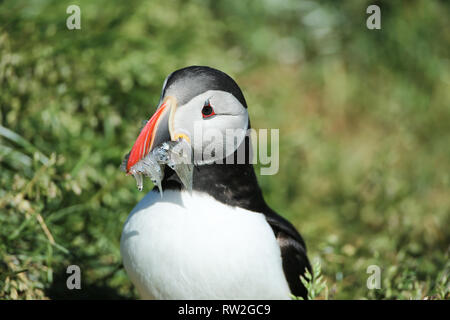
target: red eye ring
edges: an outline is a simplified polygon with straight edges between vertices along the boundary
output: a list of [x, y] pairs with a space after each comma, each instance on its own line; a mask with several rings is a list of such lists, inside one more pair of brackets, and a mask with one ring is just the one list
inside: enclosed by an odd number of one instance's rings
[[202, 109], [202, 117], [204, 118], [208, 118], [212, 116], [216, 115], [214, 111], [214, 110], [210, 104], [209, 100], [205, 102], [205, 104]]

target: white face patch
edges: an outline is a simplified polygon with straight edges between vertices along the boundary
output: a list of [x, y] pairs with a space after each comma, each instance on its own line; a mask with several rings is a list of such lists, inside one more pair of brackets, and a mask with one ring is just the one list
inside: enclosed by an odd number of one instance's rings
[[[182, 134], [188, 137], [194, 152], [194, 162], [198, 164], [211, 163], [225, 158], [233, 153], [244, 140], [248, 126], [248, 113], [246, 108], [230, 93], [218, 90], [209, 90], [195, 97], [185, 104], [177, 107], [173, 119], [171, 136]], [[214, 114], [205, 118], [202, 113], [205, 102], [209, 102]]]

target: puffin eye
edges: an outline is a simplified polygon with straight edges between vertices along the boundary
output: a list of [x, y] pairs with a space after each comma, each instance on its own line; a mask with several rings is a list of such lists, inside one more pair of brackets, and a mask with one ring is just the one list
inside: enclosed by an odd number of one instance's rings
[[202, 109], [202, 116], [203, 118], [207, 118], [212, 116], [216, 114], [215, 113], [208, 99], [205, 103], [205, 104]]

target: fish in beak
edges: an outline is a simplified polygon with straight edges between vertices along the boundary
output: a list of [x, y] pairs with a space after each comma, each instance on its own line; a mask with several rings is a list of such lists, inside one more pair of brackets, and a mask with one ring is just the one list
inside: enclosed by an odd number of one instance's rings
[[162, 198], [162, 187], [161, 182], [164, 177], [164, 171], [165, 165], [168, 165], [178, 176], [186, 189], [192, 190], [192, 182], [193, 168], [191, 156], [191, 148], [188, 139], [181, 135], [174, 133], [172, 129], [173, 118], [177, 105], [176, 99], [168, 95], [163, 101], [155, 113], [144, 126], [134, 144], [130, 152], [125, 158], [122, 164], [121, 169], [136, 179], [137, 186], [140, 191], [143, 189], [143, 176], [148, 176], [158, 188]]

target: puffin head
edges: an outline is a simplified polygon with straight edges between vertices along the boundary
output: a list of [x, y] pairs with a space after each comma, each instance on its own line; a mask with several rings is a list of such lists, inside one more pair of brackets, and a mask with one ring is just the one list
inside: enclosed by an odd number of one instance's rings
[[126, 161], [126, 171], [129, 172], [130, 168], [142, 159], [155, 148], [168, 141], [176, 141], [183, 139], [189, 144], [194, 155], [194, 164], [199, 165], [212, 163], [221, 160], [234, 153], [244, 140], [249, 126], [249, 118], [245, 99], [239, 87], [233, 79], [223, 72], [206, 66], [190, 66], [171, 73], [165, 80], [158, 106], [156, 111], [141, 131]]

